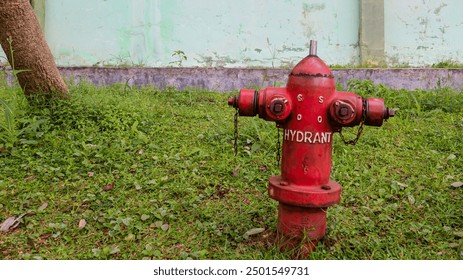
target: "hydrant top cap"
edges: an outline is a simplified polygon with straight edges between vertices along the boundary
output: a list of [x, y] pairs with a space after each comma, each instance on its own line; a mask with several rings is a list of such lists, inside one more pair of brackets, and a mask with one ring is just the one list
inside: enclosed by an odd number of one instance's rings
[[314, 55], [309, 55], [299, 62], [294, 68], [291, 73], [291, 75], [296, 76], [303, 76], [322, 77], [326, 77], [333, 78], [331, 71], [325, 63], [318, 56]]

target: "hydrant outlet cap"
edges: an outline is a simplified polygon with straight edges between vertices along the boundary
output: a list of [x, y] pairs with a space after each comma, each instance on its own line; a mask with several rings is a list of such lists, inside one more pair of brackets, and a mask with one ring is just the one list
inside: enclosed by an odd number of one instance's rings
[[238, 98], [234, 97], [230, 97], [229, 99], [228, 97], [228, 105], [232, 107], [235, 107], [235, 109], [237, 105], [237, 101], [236, 99]]

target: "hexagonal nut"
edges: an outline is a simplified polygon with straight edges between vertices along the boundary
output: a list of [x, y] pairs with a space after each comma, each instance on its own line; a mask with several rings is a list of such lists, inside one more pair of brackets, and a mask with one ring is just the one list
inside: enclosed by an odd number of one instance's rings
[[354, 111], [353, 107], [350, 104], [340, 101], [335, 103], [335, 110], [336, 118], [337, 118], [342, 121], [345, 121], [351, 119], [354, 115]]
[[286, 101], [285, 103], [286, 100], [282, 98], [275, 98], [277, 99], [273, 99], [269, 105], [269, 109], [271, 113], [277, 116], [284, 114], [286, 105], [285, 106]]

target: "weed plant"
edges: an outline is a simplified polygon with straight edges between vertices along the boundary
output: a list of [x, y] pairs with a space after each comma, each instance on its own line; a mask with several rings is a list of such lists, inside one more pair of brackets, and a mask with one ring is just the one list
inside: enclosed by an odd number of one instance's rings
[[[291, 256], [274, 248], [278, 204], [267, 196], [267, 178], [280, 172], [275, 158], [276, 129], [274, 124], [255, 118], [239, 118], [239, 154], [233, 155], [233, 110], [227, 106], [227, 95], [191, 89], [178, 91], [168, 88], [162, 91], [150, 87], [128, 88], [124, 85], [97, 87], [85, 84], [71, 85], [72, 99], [39, 106], [25, 100], [19, 91], [1, 84], [0, 98], [9, 104], [14, 120], [14, 138], [4, 138], [10, 132], [0, 127], [0, 201], [0, 223], [13, 216], [22, 216], [13, 230], [0, 233], [0, 259], [287, 259]], [[377, 96], [385, 99], [386, 104], [397, 109], [397, 115], [379, 128], [367, 127], [356, 146], [344, 146], [338, 136], [334, 138], [332, 178], [343, 185], [342, 202], [328, 209], [327, 234], [309, 258], [318, 259], [463, 259], [463, 189], [451, 184], [463, 180], [463, 95], [446, 88], [429, 91], [394, 90], [365, 81], [351, 81], [348, 89], [365, 96]], [[0, 124], [5, 124], [4, 107], [0, 111]], [[258, 228], [266, 229], [251, 235], [245, 233]], [[344, 132], [353, 137], [356, 131], [352, 129]]]

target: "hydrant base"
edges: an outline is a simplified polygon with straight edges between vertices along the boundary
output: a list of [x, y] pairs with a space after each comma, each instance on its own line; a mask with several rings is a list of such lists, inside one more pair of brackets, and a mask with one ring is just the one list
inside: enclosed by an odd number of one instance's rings
[[278, 214], [278, 240], [281, 247], [292, 248], [296, 248], [300, 247], [312, 250], [317, 241], [324, 237], [326, 230], [326, 208], [310, 208], [288, 205], [283, 203], [279, 203]]
[[311, 207], [320, 208], [327, 207], [340, 202], [340, 197], [342, 188], [340, 184], [331, 180], [325, 184], [314, 186], [302, 186], [289, 184], [280, 176], [273, 176], [269, 178], [268, 193], [270, 197], [280, 202], [285, 204], [303, 207]]
[[278, 232], [278, 245], [282, 251], [293, 251], [300, 256], [306, 256], [315, 249], [318, 240], [324, 237], [326, 230], [326, 212], [328, 207], [339, 202], [341, 193], [341, 185], [336, 182], [331, 180], [326, 184], [315, 186], [302, 186], [290, 184], [284, 180], [281, 176], [272, 176], [269, 181], [268, 190], [269, 196], [278, 201], [279, 201], [278, 216], [278, 224], [277, 228]]

